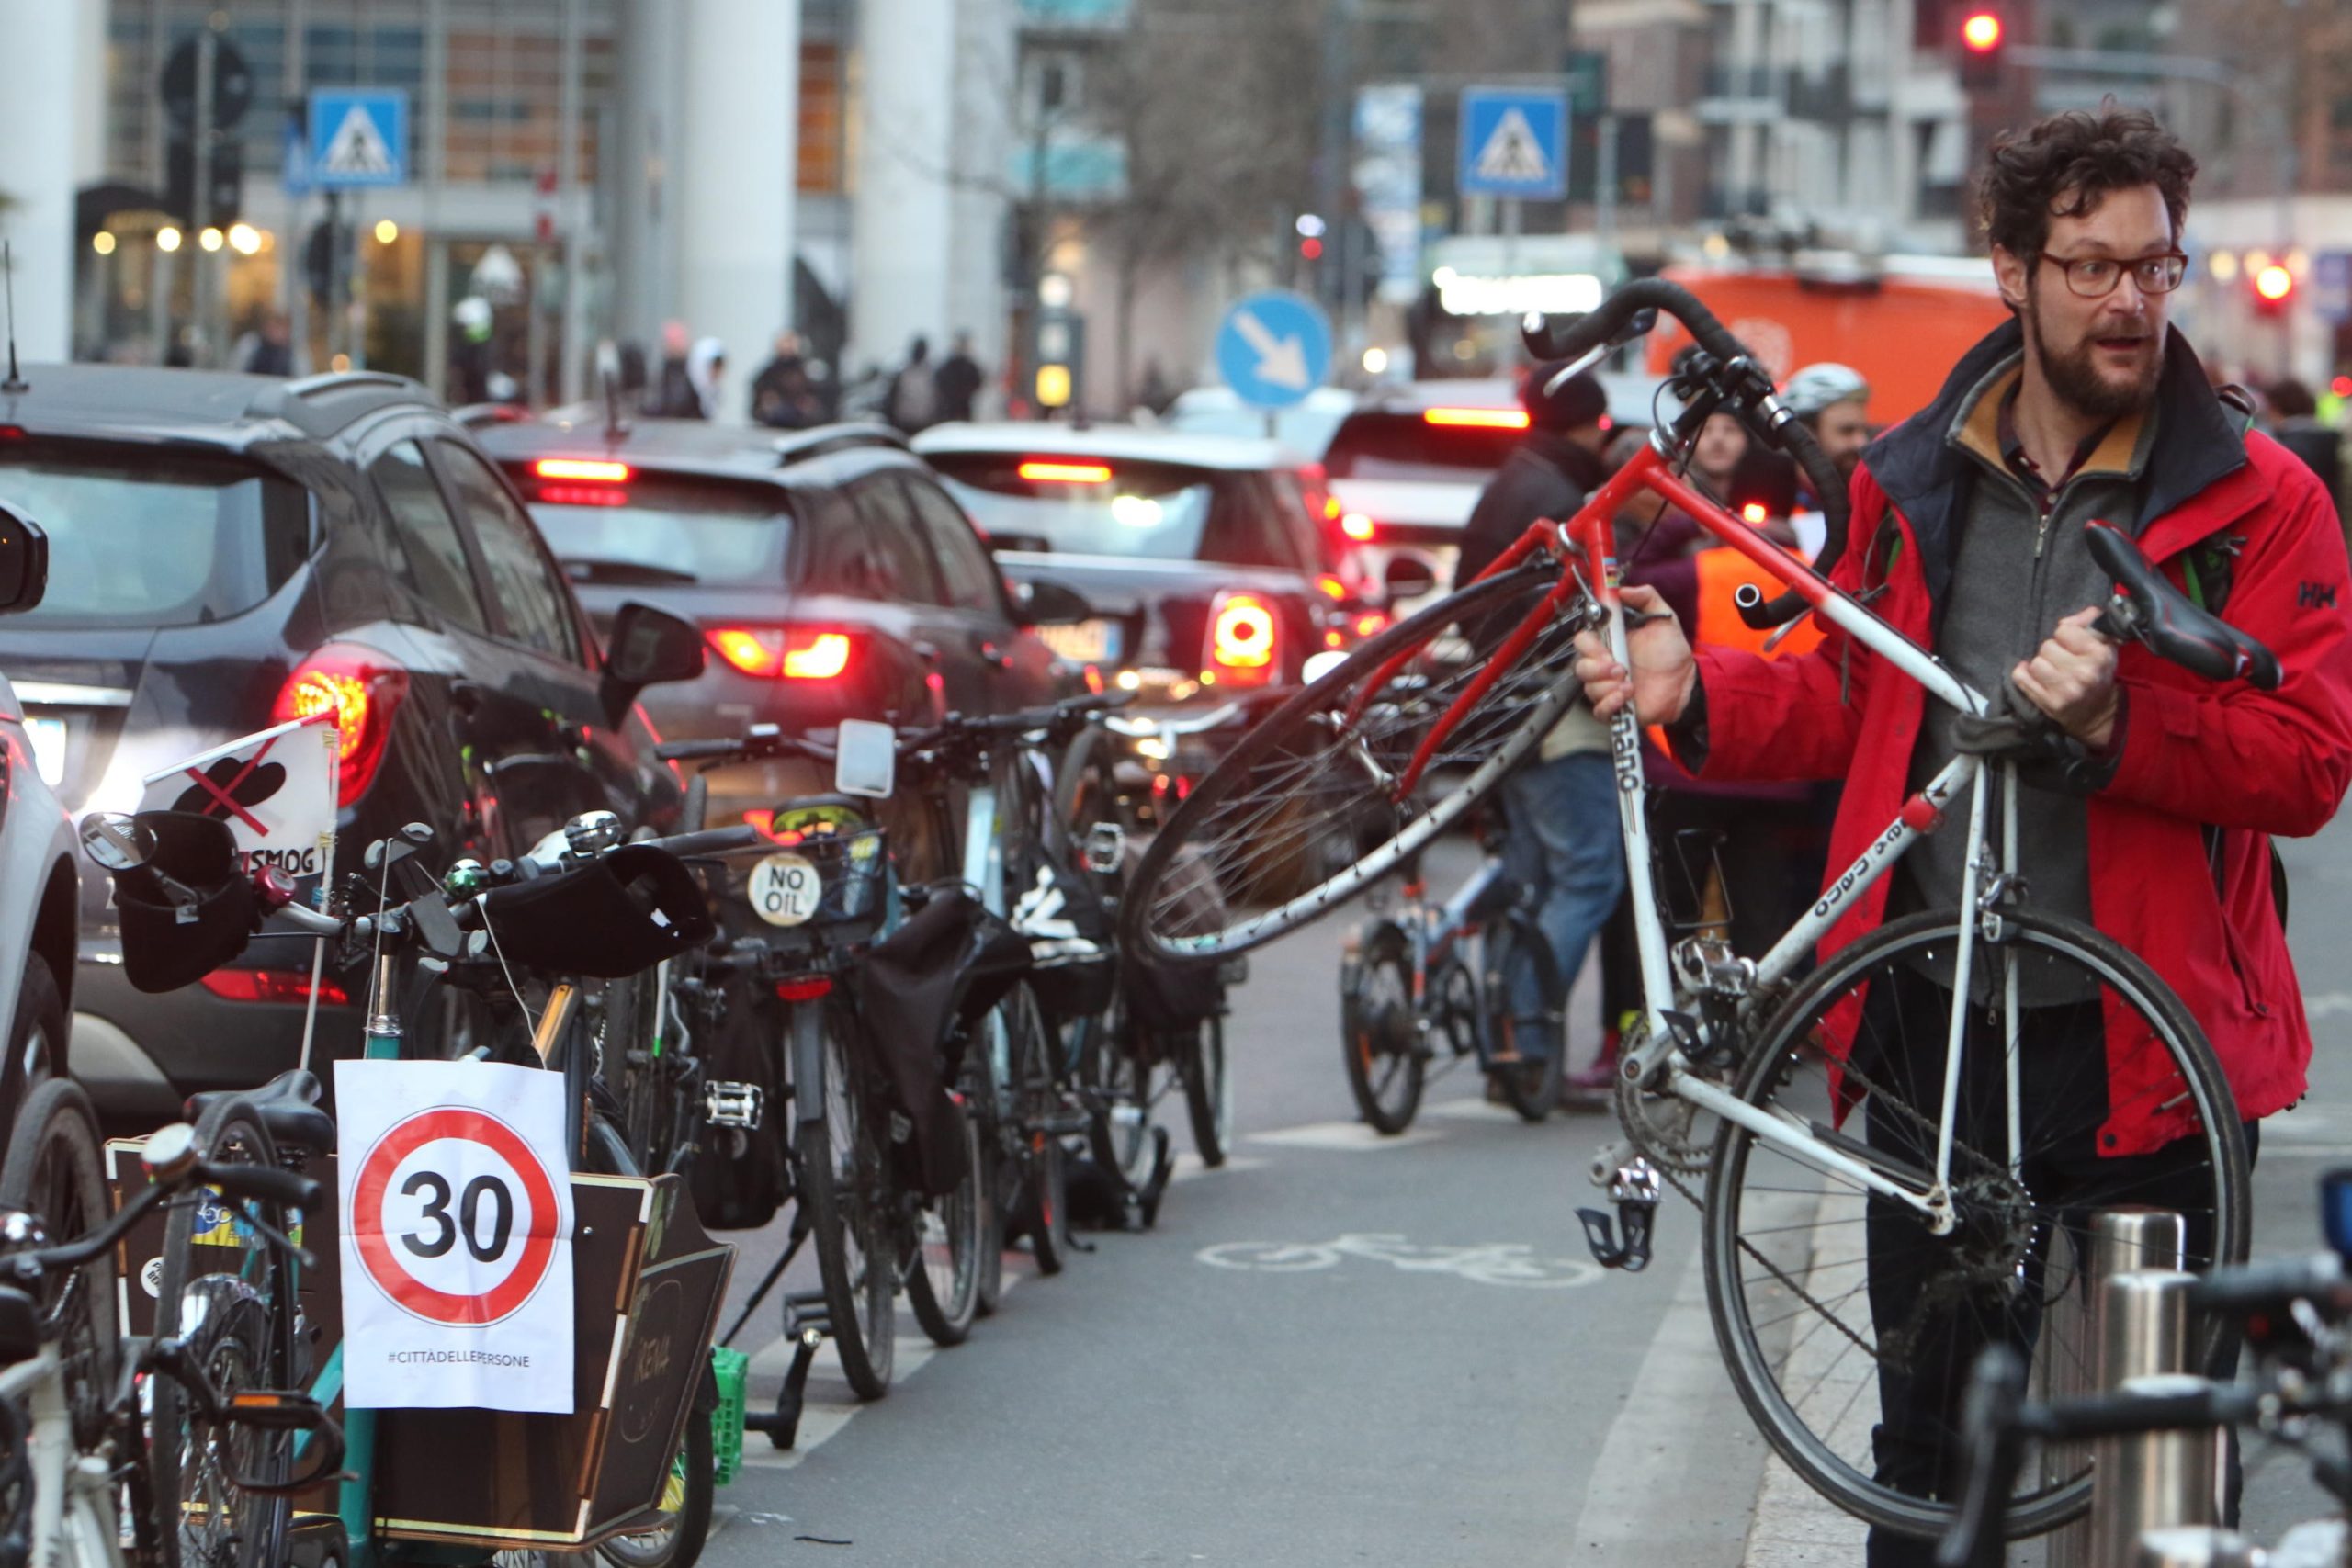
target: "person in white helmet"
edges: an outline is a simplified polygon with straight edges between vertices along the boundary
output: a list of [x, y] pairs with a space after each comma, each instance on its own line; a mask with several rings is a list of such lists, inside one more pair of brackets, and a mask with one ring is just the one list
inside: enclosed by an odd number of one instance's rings
[[[1811, 432], [1842, 475], [1850, 480], [1873, 434], [1869, 412], [1870, 387], [1859, 371], [1837, 362], [1821, 362], [1804, 367], [1790, 377], [1781, 400]], [[1817, 553], [1826, 533], [1819, 499], [1804, 489], [1801, 479], [1797, 511], [1792, 521], [1808, 559]]]

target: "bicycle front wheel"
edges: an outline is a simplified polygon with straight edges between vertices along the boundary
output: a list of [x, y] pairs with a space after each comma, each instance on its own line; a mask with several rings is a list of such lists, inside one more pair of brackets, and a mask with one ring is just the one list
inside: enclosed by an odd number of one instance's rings
[[981, 1209], [986, 1201], [984, 1173], [987, 1156], [968, 1107], [958, 1103], [952, 1115], [962, 1157], [960, 1182], [952, 1192], [928, 1201], [920, 1211], [913, 1257], [908, 1273], [908, 1300], [920, 1325], [935, 1344], [944, 1347], [962, 1343], [967, 1337], [978, 1308], [984, 1228]]
[[1158, 834], [1139, 864], [1122, 913], [1129, 950], [1163, 962], [1196, 962], [1249, 950], [1327, 914], [1430, 841], [1500, 782], [1576, 699], [1577, 688], [1568, 666], [1574, 624], [1554, 615], [1472, 709], [1443, 737], [1410, 796], [1398, 784], [1437, 723], [1492, 662], [1482, 651], [1541, 604], [1558, 578], [1550, 561], [1474, 583], [1373, 638], [1265, 716], [1200, 781]]
[[[49, 1078], [36, 1085], [17, 1118], [0, 1172], [0, 1208], [38, 1213], [51, 1245], [78, 1239], [105, 1222], [110, 1213], [96, 1118], [84, 1089], [68, 1078]], [[118, 1335], [115, 1250], [110, 1248], [79, 1270], [80, 1291], [70, 1310], [59, 1344], [76, 1442], [87, 1451], [105, 1438], [106, 1405], [112, 1394]], [[45, 1315], [55, 1311], [72, 1276], [62, 1272], [43, 1277], [39, 1303]]]
[[[161, 1261], [156, 1334], [179, 1338], [185, 1360], [202, 1371], [225, 1404], [241, 1391], [290, 1389], [291, 1314], [297, 1312], [281, 1257], [242, 1216], [248, 1206], [282, 1233], [287, 1217], [275, 1204], [230, 1201], [209, 1190], [169, 1209]], [[287, 1495], [251, 1490], [243, 1481], [281, 1485], [291, 1473], [292, 1433], [206, 1419], [174, 1378], [160, 1374], [151, 1380], [150, 1469], [161, 1568], [277, 1568], [291, 1509]], [[198, 1142], [210, 1164], [275, 1165], [275, 1149], [261, 1124], [233, 1100], [215, 1105], [198, 1122]]]
[[[2003, 1342], [2031, 1357], [2054, 1387], [2090, 1387], [2080, 1346], [2043, 1310], [2079, 1285], [2070, 1258], [2093, 1211], [2142, 1203], [2182, 1213], [2188, 1267], [2199, 1270], [2244, 1260], [2251, 1231], [2248, 1166], [2242, 1124], [2223, 1073], [2193, 1018], [2143, 963], [2088, 926], [2041, 913], [2004, 912], [2005, 941], [1976, 946], [1974, 964], [1987, 977], [1967, 1007], [1950, 1175], [1955, 1226], [1936, 1236], [1917, 1212], [1734, 1122], [1717, 1134], [1706, 1190], [1703, 1251], [1711, 1313], [1730, 1374], [1754, 1420], [1785, 1461], [1846, 1512], [1900, 1533], [1934, 1538], [1951, 1521], [1964, 1467], [1959, 1398], [1978, 1350]], [[1895, 921], [1835, 956], [1788, 998], [1740, 1068], [1735, 1090], [1744, 1101], [1919, 1190], [1936, 1167], [1952, 994], [1929, 976], [1948, 976], [1960, 930], [1949, 911]], [[2054, 1450], [2030, 1454], [2006, 1518], [2010, 1536], [2044, 1532], [2086, 1510], [2091, 1484], [2085, 1454]], [[2153, 1117], [2177, 1134], [2154, 1152], [2118, 1158], [2102, 1154], [2111, 1130]], [[2030, 1007], [2012, 1042], [2001, 999], [2012, 971]], [[2007, 1059], [2017, 1053], [2018, 1157], [2009, 1158]], [[2218, 1326], [2206, 1329], [2194, 1365], [2218, 1371], [2223, 1345]]]

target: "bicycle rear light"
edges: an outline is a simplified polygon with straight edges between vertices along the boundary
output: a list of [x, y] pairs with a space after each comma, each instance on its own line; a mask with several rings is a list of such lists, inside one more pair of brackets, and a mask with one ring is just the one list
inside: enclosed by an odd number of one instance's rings
[[1279, 621], [1273, 607], [1256, 593], [1222, 592], [1213, 603], [1202, 682], [1251, 687], [1267, 683], [1274, 674], [1279, 649]]

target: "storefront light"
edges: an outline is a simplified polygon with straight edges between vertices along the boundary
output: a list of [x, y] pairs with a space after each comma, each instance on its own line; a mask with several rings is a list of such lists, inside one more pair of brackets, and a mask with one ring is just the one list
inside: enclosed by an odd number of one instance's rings
[[158, 249], [167, 254], [175, 252], [180, 248], [183, 238], [181, 231], [176, 227], [166, 225], [158, 230], [155, 236], [155, 243]]
[[242, 255], [253, 255], [261, 249], [260, 232], [249, 224], [239, 222], [228, 229], [227, 239], [230, 247]]
[[93, 236], [92, 248], [96, 254], [102, 256], [112, 254], [116, 248], [116, 237], [109, 231], [101, 230]]
[[379, 220], [374, 226], [374, 237], [379, 244], [390, 245], [398, 239], [400, 231], [396, 222], [388, 218]]
[[224, 234], [218, 227], [209, 226], [201, 231], [198, 236], [198, 242], [202, 249], [208, 252], [217, 252], [221, 249], [225, 242]]

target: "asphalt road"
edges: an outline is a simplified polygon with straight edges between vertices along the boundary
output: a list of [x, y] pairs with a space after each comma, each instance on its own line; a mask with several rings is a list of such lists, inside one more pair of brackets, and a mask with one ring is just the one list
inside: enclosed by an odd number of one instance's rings
[[[1695, 1212], [1668, 1199], [1655, 1267], [1638, 1277], [1592, 1271], [1574, 1209], [1596, 1200], [1583, 1171], [1613, 1126], [1591, 1114], [1530, 1127], [1483, 1101], [1468, 1071], [1437, 1080], [1411, 1134], [1382, 1140], [1356, 1122], [1339, 1058], [1335, 974], [1346, 921], [1336, 918], [1260, 953], [1228, 1026], [1240, 1134], [1222, 1171], [1187, 1161], [1152, 1233], [1103, 1235], [1058, 1278], [1031, 1278], [1024, 1257], [1007, 1259], [1015, 1286], [964, 1347], [934, 1353], [902, 1314], [898, 1382], [886, 1401], [858, 1406], [820, 1359], [797, 1449], [780, 1452], [752, 1433], [742, 1476], [723, 1491], [707, 1561], [720, 1568], [784, 1562], [1015, 1564], [1707, 1563], [1860, 1561], [1859, 1534], [1835, 1519], [1795, 1555], [1772, 1555], [1778, 1493], [1713, 1348], [1697, 1268]], [[2331, 1164], [2352, 1164], [2352, 977], [2335, 953], [2352, 923], [2352, 827], [2286, 849], [2294, 891], [2293, 932], [2317, 1041], [2311, 1100], [2267, 1127], [2257, 1175], [2257, 1252], [2292, 1252], [2318, 1246], [2312, 1182]], [[2255, 1452], [2246, 1523], [2259, 1536], [2322, 1509], [2299, 1458]], [[754, 1355], [753, 1406], [771, 1402], [790, 1355], [771, 1302], [736, 1340]], [[783, 1245], [784, 1221], [741, 1244], [733, 1297], [740, 1303]], [[1328, 1244], [1312, 1269], [1268, 1269], [1250, 1244]], [[1595, 1010], [1583, 991], [1573, 1006], [1577, 1053], [1590, 1052]]]

